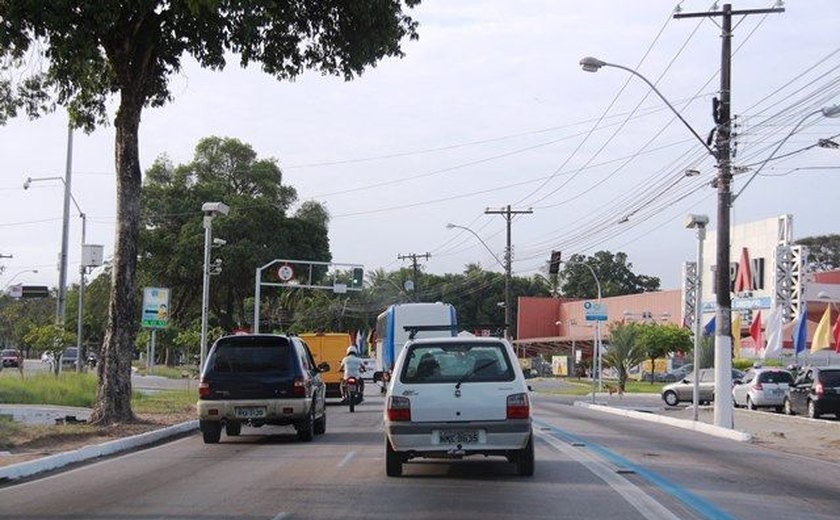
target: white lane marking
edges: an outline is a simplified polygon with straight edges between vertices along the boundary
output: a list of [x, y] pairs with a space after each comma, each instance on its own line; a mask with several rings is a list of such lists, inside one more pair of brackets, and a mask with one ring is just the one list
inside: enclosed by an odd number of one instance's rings
[[353, 457], [356, 453], [356, 451], [350, 451], [342, 460], [337, 466], [337, 467], [341, 468], [345, 466]]
[[289, 513], [287, 512], [281, 512], [274, 516], [272, 520], [281, 520], [285, 519], [289, 517]]
[[539, 436], [553, 447], [578, 462], [602, 480], [617, 492], [644, 517], [649, 520], [680, 520], [677, 516], [634, 484], [618, 474], [612, 469], [595, 457], [584, 450], [575, 448], [538, 431]]

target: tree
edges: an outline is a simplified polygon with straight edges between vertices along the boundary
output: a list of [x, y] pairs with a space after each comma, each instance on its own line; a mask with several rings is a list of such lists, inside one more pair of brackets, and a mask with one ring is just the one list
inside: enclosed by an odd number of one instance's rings
[[614, 322], [610, 328], [610, 337], [608, 346], [602, 358], [605, 365], [615, 369], [618, 373], [620, 390], [624, 391], [630, 368], [636, 366], [645, 359], [645, 352], [639, 340], [640, 324], [632, 323], [622, 323]]
[[[242, 67], [259, 62], [265, 72], [283, 80], [293, 79], [308, 68], [351, 79], [386, 56], [402, 56], [401, 41], [406, 37], [417, 39], [417, 22], [403, 13], [403, 2], [396, 0], [280, 0], [276, 2], [200, 0], [176, 1], [153, 0], [119, 3], [70, 1], [45, 5], [41, 2], [0, 2], [0, 68], [16, 70], [0, 79], [0, 124], [22, 112], [34, 118], [61, 105], [67, 107], [72, 125], [89, 131], [108, 120], [107, 102], [112, 94], [120, 94], [114, 122], [117, 187], [117, 232], [114, 252], [108, 324], [98, 370], [97, 402], [90, 420], [101, 424], [132, 420], [130, 374], [138, 312], [136, 274], [140, 217], [141, 170], [139, 160], [139, 123], [145, 106], [161, 107], [173, 97], [168, 87], [169, 76], [180, 71], [184, 57], [191, 56], [201, 67], [222, 70], [231, 54], [238, 54]], [[417, 5], [420, 0], [404, 0], [406, 9]]]
[[687, 329], [673, 324], [666, 324], [662, 325], [653, 323], [644, 323], [638, 325], [639, 331], [639, 342], [647, 360], [650, 360], [651, 366], [650, 378], [651, 384], [654, 382], [654, 370], [655, 360], [675, 352], [683, 351], [683, 352], [692, 350], [691, 332]]
[[23, 339], [28, 343], [34, 346], [40, 351], [48, 353], [53, 362], [52, 367], [56, 376], [60, 372], [61, 358], [66, 345], [75, 343], [75, 335], [65, 330], [59, 324], [53, 323], [48, 325], [32, 326]]
[[808, 263], [808, 269], [812, 272], [826, 271], [840, 268], [840, 234], [830, 234], [808, 237], [795, 241], [799, 245], [807, 246], [809, 248]]
[[573, 255], [563, 264], [563, 268], [560, 272], [561, 292], [565, 297], [576, 298], [592, 299], [597, 297], [597, 287], [590, 271], [583, 263], [587, 264], [593, 269], [599, 280], [601, 287], [602, 297], [618, 296], [659, 290], [661, 280], [657, 277], [635, 274], [632, 270], [632, 263], [628, 263], [626, 253], [620, 252], [614, 254], [608, 251], [600, 251], [589, 257], [578, 254]]

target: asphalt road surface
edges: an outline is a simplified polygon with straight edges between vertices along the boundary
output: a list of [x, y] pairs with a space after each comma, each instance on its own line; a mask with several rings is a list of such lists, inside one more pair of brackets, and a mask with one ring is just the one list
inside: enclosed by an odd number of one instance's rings
[[204, 445], [199, 435], [35, 480], [0, 488], [0, 518], [128, 519], [178, 518], [204, 520], [230, 518], [270, 520], [313, 518], [338, 519], [506, 519], [510, 518], [639, 519], [836, 519], [840, 510], [840, 466], [663, 426], [572, 407], [550, 397], [534, 396], [537, 468], [534, 478], [517, 477], [514, 466], [501, 459], [470, 459], [456, 462], [422, 461], [407, 463], [403, 478], [385, 477], [381, 396], [371, 396], [351, 415], [346, 407], [329, 406], [327, 433], [306, 444], [297, 442], [291, 428], [244, 428], [239, 438], [222, 437], [220, 445]]

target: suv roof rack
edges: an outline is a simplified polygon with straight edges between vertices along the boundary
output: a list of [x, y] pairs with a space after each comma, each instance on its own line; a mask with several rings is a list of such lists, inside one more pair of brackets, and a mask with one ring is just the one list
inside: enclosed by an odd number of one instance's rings
[[418, 332], [425, 331], [450, 331], [456, 333], [458, 326], [454, 324], [445, 324], [443, 325], [410, 325], [404, 326], [404, 330], [409, 333], [409, 339], [413, 340]]

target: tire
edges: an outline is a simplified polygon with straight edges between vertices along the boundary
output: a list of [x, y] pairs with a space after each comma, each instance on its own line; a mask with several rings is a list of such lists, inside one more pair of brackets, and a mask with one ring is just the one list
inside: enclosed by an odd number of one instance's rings
[[385, 441], [386, 461], [386, 475], [389, 477], [398, 477], [402, 475], [403, 469], [403, 461], [401, 455], [392, 448], [392, 447], [386, 435]]
[[781, 406], [776, 406], [775, 409], [776, 413], [782, 413], [784, 410], [785, 409]]
[[679, 399], [677, 395], [674, 391], [669, 390], [664, 393], [662, 397], [665, 402], [670, 406], [675, 406], [679, 404]]
[[783, 404], [783, 409], [785, 414], [790, 416], [795, 415], [794, 411], [791, 404], [790, 400], [786, 397]]
[[533, 476], [535, 467], [535, 462], [533, 440], [533, 433], [529, 438], [528, 442], [525, 448], [518, 453], [516, 459], [517, 472], [519, 476], [528, 477]]
[[315, 431], [314, 410], [315, 407], [313, 402], [310, 412], [306, 418], [297, 425], [297, 437], [300, 442], [311, 442], [314, 438]]
[[221, 437], [221, 423], [216, 421], [200, 421], [200, 429], [202, 433], [204, 444], [215, 444], [219, 442]]
[[816, 405], [813, 401], [809, 401], [808, 404], [807, 415], [809, 418], [816, 419], [821, 417], [821, 415], [818, 410]]
[[326, 430], [326, 422], [327, 418], [326, 413], [326, 407], [322, 416], [314, 421], [314, 434], [319, 435], [325, 434]]
[[356, 398], [354, 392], [349, 392], [348, 397], [349, 406], [349, 410], [352, 414], [355, 410]]
[[756, 407], [749, 396], [747, 396], [746, 399], [746, 408], [749, 410], [754, 410], [758, 409]]
[[240, 435], [241, 431], [242, 424], [238, 422], [225, 422], [225, 431], [226, 435], [231, 437]]

